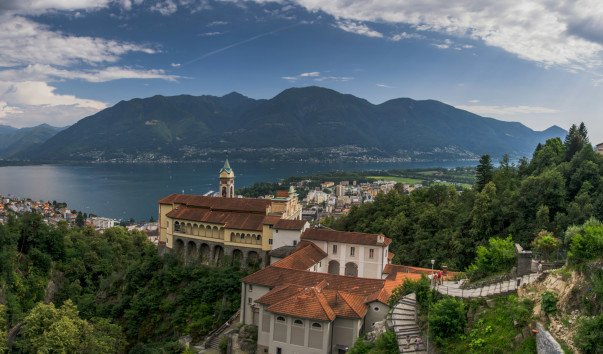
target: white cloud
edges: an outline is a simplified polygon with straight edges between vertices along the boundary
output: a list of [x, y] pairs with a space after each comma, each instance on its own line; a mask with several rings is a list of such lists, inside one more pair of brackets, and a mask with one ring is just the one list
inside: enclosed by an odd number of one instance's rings
[[205, 26], [210, 27], [224, 25], [228, 24], [230, 22], [222, 21], [214, 21], [209, 23]]
[[221, 35], [222, 33], [223, 32], [219, 32], [215, 31], [216, 32], [207, 32], [199, 34], [199, 36], [212, 36]]
[[0, 101], [0, 118], [3, 118], [11, 114], [20, 114], [24, 113], [20, 108], [11, 106], [8, 106], [6, 102], [4, 101]]
[[399, 41], [405, 39], [422, 39], [426, 38], [422, 35], [415, 33], [411, 33], [404, 32], [397, 34], [390, 37], [390, 40], [395, 41]]
[[386, 88], [393, 88], [395, 87], [384, 84], [381, 84], [380, 83], [376, 84], [377, 87]]
[[364, 24], [349, 20], [345, 20], [341, 21], [337, 21], [335, 26], [345, 31], [353, 33], [370, 37], [377, 37], [381, 38], [384, 35], [379, 32], [372, 30]]
[[170, 66], [173, 67], [179, 67], [182, 65], [179, 63], [171, 63]]
[[[544, 107], [532, 106], [497, 106], [475, 105], [459, 105], [455, 107], [461, 109], [480, 115], [485, 116], [500, 116], [511, 115], [534, 114], [547, 114], [558, 113], [558, 110]], [[480, 102], [477, 100], [473, 100], [469, 102], [475, 101]]]
[[320, 72], [306, 72], [308, 73], [303, 73], [298, 76], [302, 77], [316, 77], [320, 76]]
[[74, 106], [82, 108], [90, 108], [98, 110], [108, 107], [105, 103], [99, 101], [87, 99], [81, 99], [71, 95], [63, 95], [55, 93], [56, 88], [48, 85], [46, 82], [34, 81], [27, 81], [23, 82], [0, 82], [0, 99], [4, 101], [9, 102], [14, 105], [51, 106]]
[[478, 103], [481, 101], [477, 99], [473, 99], [468, 102], [473, 103]]
[[341, 76], [333, 76], [331, 75], [327, 76], [323, 76], [321, 72], [305, 72], [307, 73], [302, 73], [296, 76], [284, 76], [280, 78], [293, 82], [300, 80], [310, 80], [318, 82], [329, 80], [333, 81], [344, 82], [355, 79], [353, 77]]
[[121, 55], [131, 52], [144, 52], [149, 54], [156, 53], [154, 49], [134, 44], [89, 37], [78, 37], [50, 31], [44, 26], [23, 17], [15, 16], [0, 23], [0, 66], [7, 67], [28, 64], [40, 64], [65, 65], [80, 63], [91, 63], [113, 62], [117, 61]]
[[431, 31], [479, 40], [488, 45], [501, 48], [524, 59], [548, 65], [574, 66], [581, 70], [601, 65], [600, 56], [603, 46], [603, 2], [599, 0], [525, 0], [521, 1], [513, 0], [484, 1], [464, 0], [453, 1], [445, 0], [384, 0], [376, 1], [354, 0], [293, 0], [310, 11], [323, 11], [335, 17], [338, 27], [358, 34], [380, 36], [380, 33], [369, 30], [362, 22], [380, 22], [409, 24], [419, 31]]
[[57, 126], [62, 126], [71, 124], [85, 116], [93, 114], [107, 107], [106, 103], [95, 100], [78, 98], [72, 95], [57, 94], [55, 88], [44, 82], [36, 81], [26, 81], [24, 82], [0, 82], [0, 122], [16, 127], [34, 126], [43, 123], [47, 123]]
[[161, 79], [169, 81], [175, 81], [182, 76], [171, 75], [167, 75], [164, 70], [156, 69], [146, 70], [142, 70], [125, 67], [110, 67], [99, 69], [77, 70], [66, 70], [43, 64], [33, 64], [24, 68], [16, 69], [11, 69], [0, 71], [0, 80], [7, 81], [53, 81], [56, 79], [72, 79], [83, 80], [89, 82], [104, 82], [121, 79]]
[[178, 10], [178, 6], [177, 5], [174, 1], [170, 0], [164, 0], [164, 1], [154, 4], [151, 8], [152, 11], [156, 11], [165, 16], [170, 15], [174, 13]]

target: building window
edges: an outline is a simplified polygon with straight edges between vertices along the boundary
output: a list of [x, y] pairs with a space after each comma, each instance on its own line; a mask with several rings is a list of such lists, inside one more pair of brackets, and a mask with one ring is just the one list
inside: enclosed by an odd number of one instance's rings
[[282, 354], [282, 349], [279, 347], [277, 347], [277, 354]]
[[248, 299], [248, 304], [251, 305], [252, 303], [252, 299], [250, 296]]
[[296, 319], [293, 324], [297, 326], [302, 326], [304, 325], [302, 320]]
[[337, 254], [337, 245], [333, 245], [333, 252], [331, 253], [336, 254]]
[[274, 231], [276, 232], [274, 233], [278, 233], [278, 229]]
[[319, 323], [316, 322], [312, 323], [312, 328], [315, 329], [320, 330], [322, 327], [323, 326]]
[[297, 240], [293, 240], [293, 246], [296, 246], [297, 244]]
[[253, 285], [251, 284], [249, 284], [249, 292], [252, 292], [253, 290]]
[[269, 239], [268, 241], [270, 242], [268, 242], [270, 246], [271, 245], [273, 244], [273, 239]]
[[371, 248], [369, 251], [369, 258], [372, 259], [374, 258], [374, 249]]
[[355, 247], [351, 247], [350, 250], [350, 256], [353, 256], [351, 257], [355, 256]]
[[380, 307], [376, 306], [372, 309], [376, 312], [380, 311]]
[[276, 319], [276, 321], [281, 322], [285, 322], [285, 318], [281, 316], [278, 316]]

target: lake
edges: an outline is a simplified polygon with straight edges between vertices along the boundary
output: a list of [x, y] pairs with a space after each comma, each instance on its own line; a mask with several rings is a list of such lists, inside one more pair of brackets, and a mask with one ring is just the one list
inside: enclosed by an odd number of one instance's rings
[[[184, 163], [162, 164], [137, 163], [135, 164], [89, 164], [14, 166], [0, 167], [0, 195], [9, 195], [47, 201], [66, 202], [70, 208], [97, 215], [119, 219], [133, 218], [139, 221], [149, 220], [152, 215], [156, 220], [158, 211], [157, 200], [173, 193], [198, 194], [202, 195], [211, 190], [218, 191], [218, 173], [223, 163]], [[274, 182], [293, 175], [305, 175], [335, 170], [374, 170], [402, 168], [475, 166], [477, 162], [465, 161], [447, 161], [441, 162], [386, 163], [303, 163], [231, 163], [235, 176], [235, 188], [245, 187], [259, 181]]]

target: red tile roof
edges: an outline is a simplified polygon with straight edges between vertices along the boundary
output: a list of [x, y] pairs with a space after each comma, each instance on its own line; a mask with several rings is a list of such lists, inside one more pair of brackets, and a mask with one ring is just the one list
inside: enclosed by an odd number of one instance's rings
[[[383, 273], [388, 275], [387, 279], [392, 279], [396, 277], [396, 274], [402, 273], [407, 274], [423, 274], [428, 275], [432, 273], [432, 270], [428, 268], [413, 267], [409, 266], [401, 265], [387, 264], [384, 268]], [[447, 277], [451, 277], [457, 274], [459, 272], [446, 271]], [[437, 272], [441, 270], [438, 269], [434, 269], [433, 272]]]
[[326, 253], [312, 242], [305, 241], [301, 241], [294, 252], [290, 255], [274, 263], [272, 266], [277, 267], [295, 269], [306, 270], [326, 257], [328, 253]]
[[267, 217], [261, 214], [257, 214], [230, 212], [211, 211], [207, 209], [195, 208], [185, 206], [181, 206], [167, 213], [166, 216], [176, 219], [205, 222], [208, 223], [221, 224], [226, 228], [245, 230], [252, 230], [261, 231]]
[[337, 315], [329, 305], [324, 295], [314, 288], [309, 288], [301, 291], [292, 297], [287, 298], [274, 304], [268, 306], [265, 310], [277, 313], [304, 318], [328, 321], [332, 321]]
[[[391, 243], [391, 239], [387, 238], [382, 235], [363, 233], [349, 232], [315, 228], [309, 228], [304, 231], [301, 236], [301, 239], [326, 241], [335, 242], [371, 245], [388, 245]], [[379, 236], [383, 236], [384, 243], [378, 243]]]
[[277, 198], [288, 198], [289, 196], [289, 192], [286, 190], [277, 190], [276, 195]]
[[271, 205], [271, 201], [267, 199], [247, 198], [236, 198], [214, 197], [193, 195], [177, 194], [173, 194], [158, 200], [158, 204], [184, 204], [184, 205], [223, 211], [240, 211], [266, 214], [267, 208]]
[[308, 222], [305, 220], [295, 220], [279, 219], [274, 225], [275, 230], [276, 229], [295, 230], [302, 230], [304, 226]]

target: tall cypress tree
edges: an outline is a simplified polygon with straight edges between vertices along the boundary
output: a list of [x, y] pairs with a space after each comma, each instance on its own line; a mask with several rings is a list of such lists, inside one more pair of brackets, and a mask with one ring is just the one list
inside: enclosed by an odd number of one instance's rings
[[481, 191], [488, 182], [492, 181], [493, 175], [493, 167], [490, 156], [486, 154], [487, 155], [482, 155], [479, 161], [479, 164], [476, 169], [476, 179], [475, 186], [477, 191]]

